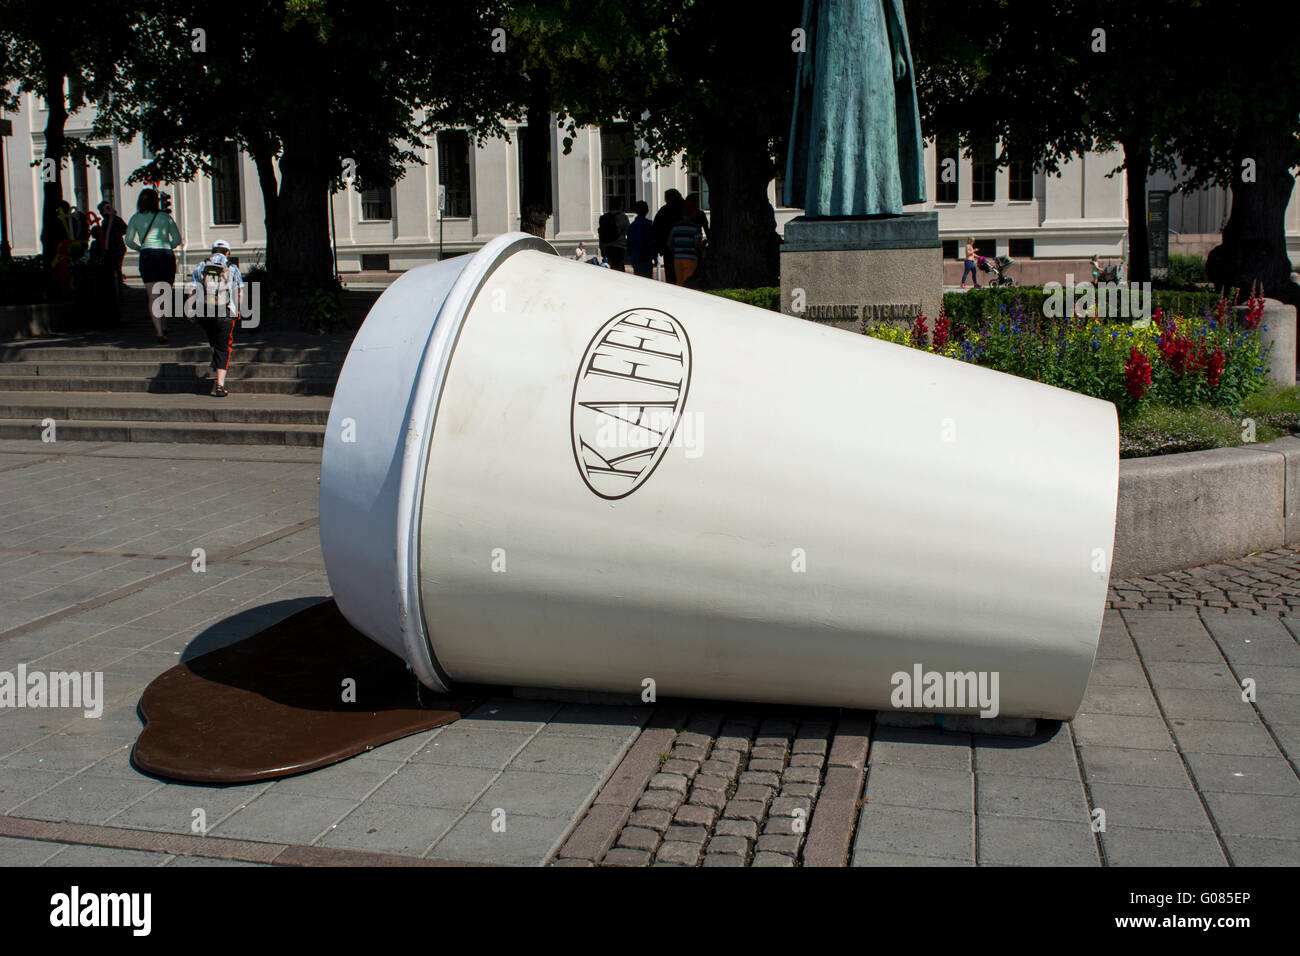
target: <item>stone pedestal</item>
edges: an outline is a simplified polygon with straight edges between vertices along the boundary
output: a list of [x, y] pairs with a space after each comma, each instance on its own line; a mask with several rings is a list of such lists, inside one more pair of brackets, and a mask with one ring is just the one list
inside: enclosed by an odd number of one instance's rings
[[938, 233], [938, 213], [928, 212], [876, 218], [808, 219], [801, 216], [786, 225], [780, 260], [781, 282], [781, 312], [860, 332], [865, 326], [890, 322], [909, 323], [921, 311], [934, 323], [942, 303], [942, 248]]
[[[1295, 385], [1297, 378], [1297, 311], [1295, 307], [1274, 299], [1265, 299], [1264, 311], [1260, 321], [1259, 332], [1261, 343], [1267, 345], [1271, 343], [1273, 347], [1269, 359], [1269, 377], [1271, 381], [1286, 386]], [[1237, 306], [1238, 315], [1244, 314], [1245, 307]]]

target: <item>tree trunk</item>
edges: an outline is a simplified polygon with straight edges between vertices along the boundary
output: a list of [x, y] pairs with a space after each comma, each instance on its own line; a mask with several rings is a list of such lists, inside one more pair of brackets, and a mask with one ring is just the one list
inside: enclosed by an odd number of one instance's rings
[[270, 142], [250, 143], [250, 151], [258, 176], [259, 185], [264, 207], [264, 226], [266, 237], [266, 246], [264, 260], [264, 266], [269, 274], [274, 260], [274, 236], [279, 186], [271, 149]]
[[274, 250], [274, 269], [268, 271], [268, 286], [275, 299], [275, 314], [282, 327], [294, 325], [313, 330], [328, 328], [338, 317], [338, 290], [334, 279], [329, 238], [328, 197], [331, 170], [316, 158], [316, 150], [310, 142], [297, 146], [287, 141], [280, 162], [280, 184], [268, 230], [269, 243]]
[[45, 60], [43, 95], [48, 106], [43, 157], [45, 161], [53, 161], [53, 179], [46, 179], [46, 163], [41, 168], [43, 203], [41, 239], [42, 253], [45, 263], [48, 267], [54, 260], [59, 242], [69, 236], [58, 216], [59, 205], [63, 199], [62, 184], [62, 162], [65, 150], [65, 129], [67, 113], [63, 91], [66, 69], [47, 54]]
[[[1207, 276], [1219, 289], [1234, 288], [1246, 293], [1258, 282], [1266, 296], [1300, 306], [1300, 288], [1290, 281], [1291, 264], [1286, 251], [1285, 214], [1295, 183], [1286, 165], [1288, 133], [1283, 124], [1267, 129], [1254, 128], [1245, 131], [1233, 152], [1234, 178], [1231, 188], [1231, 211], [1222, 233], [1222, 242], [1207, 257]], [[1254, 160], [1254, 181], [1243, 180], [1243, 161]]]
[[526, 115], [527, 132], [522, 145], [521, 230], [544, 238], [547, 221], [552, 212], [551, 195], [551, 118], [549, 73], [532, 79]]
[[1150, 164], [1149, 144], [1144, 140], [1123, 142], [1126, 168], [1129, 256], [1128, 274], [1124, 280], [1130, 282], [1149, 282], [1151, 278], [1149, 232], [1147, 224], [1146, 187]]
[[772, 274], [772, 254], [776, 240], [774, 213], [767, 197], [767, 187], [774, 175], [774, 167], [765, 141], [757, 138], [743, 138], [728, 130], [713, 137], [702, 152], [702, 173], [709, 186], [710, 216], [709, 247], [702, 265], [702, 285], [709, 288], [753, 288], [778, 284], [779, 276]]

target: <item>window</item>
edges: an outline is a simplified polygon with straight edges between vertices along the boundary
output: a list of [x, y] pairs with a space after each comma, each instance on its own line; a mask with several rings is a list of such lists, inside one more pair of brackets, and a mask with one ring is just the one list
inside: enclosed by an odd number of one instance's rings
[[242, 222], [239, 168], [239, 153], [235, 145], [229, 144], [220, 152], [213, 155], [211, 178], [212, 219], [213, 225], [234, 225]]
[[945, 259], [957, 259], [962, 257], [959, 254], [959, 244], [957, 240], [944, 240], [942, 243], [942, 257]]
[[74, 207], [83, 212], [87, 211], [89, 207], [88, 175], [86, 158], [78, 157], [72, 160], [73, 176]]
[[996, 154], [994, 148], [990, 147], [983, 150], [976, 149], [972, 155], [972, 202], [993, 203], [996, 198]]
[[99, 189], [101, 201], [105, 201], [116, 207], [117, 203], [117, 195], [111, 146], [102, 146], [95, 149], [95, 153], [99, 172]]
[[1013, 239], [1009, 239], [1008, 255], [1014, 259], [1022, 259], [1033, 258], [1034, 254], [1034, 241], [1032, 238], [1024, 239]]
[[468, 133], [460, 130], [441, 131], [437, 137], [438, 159], [438, 182], [446, 190], [444, 216], [450, 218], [468, 218], [471, 214], [469, 143]]
[[975, 246], [978, 251], [977, 254], [988, 258], [993, 258], [998, 254], [997, 249], [997, 240], [994, 238], [980, 238], [976, 237]]
[[956, 203], [958, 199], [958, 181], [960, 162], [958, 147], [955, 141], [948, 139], [938, 139], [935, 146], [935, 203]]
[[364, 189], [361, 193], [361, 220], [373, 220], [386, 221], [392, 219], [392, 188], [387, 186], [382, 188]]
[[361, 256], [361, 271], [372, 272], [370, 271], [385, 272], [390, 271], [389, 254], [363, 254]]
[[604, 210], [612, 212], [629, 212], [636, 200], [637, 162], [633, 133], [629, 124], [618, 123], [601, 130], [601, 163]]
[[688, 166], [686, 170], [687, 186], [687, 196], [694, 195], [698, 197], [698, 204], [700, 209], [705, 211], [709, 210], [709, 188], [707, 182], [698, 170], [698, 166], [694, 164]]
[[1034, 197], [1034, 172], [1032, 164], [1021, 162], [1012, 162], [1009, 166], [1008, 174], [1009, 192], [1009, 200], [1014, 201], [1031, 201]]

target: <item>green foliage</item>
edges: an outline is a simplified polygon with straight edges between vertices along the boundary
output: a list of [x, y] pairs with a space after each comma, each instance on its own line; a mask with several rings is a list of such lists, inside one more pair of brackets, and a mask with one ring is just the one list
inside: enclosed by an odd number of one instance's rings
[[[943, 294], [943, 307], [953, 321], [973, 325], [982, 317], [1009, 310], [1018, 302], [1026, 312], [1042, 315], [1045, 292], [1041, 286], [1019, 286], [1007, 288], [982, 288], [959, 292], [948, 292]], [[1220, 299], [1218, 293], [1162, 289], [1155, 289], [1153, 293], [1153, 306], [1168, 312], [1184, 314], [1199, 314], [1213, 309]]]
[[1205, 260], [1198, 256], [1173, 253], [1168, 256], [1168, 266], [1166, 280], [1168, 286], [1176, 288], [1190, 288], [1195, 284], [1207, 282], [1205, 267]]
[[974, 326], [983, 316], [991, 316], [1019, 301], [1028, 312], [1041, 315], [1044, 293], [1041, 287], [1020, 286], [1014, 287], [972, 289], [965, 292], [948, 292], [943, 294], [943, 308], [952, 321]]
[[[1207, 407], [1176, 408], [1166, 405], [1148, 404], [1120, 416], [1120, 453], [1122, 458], [1145, 457], [1155, 455], [1243, 445], [1243, 430], [1240, 420], [1223, 408]], [[1282, 434], [1279, 430], [1263, 425], [1256, 427], [1255, 441], [1270, 441]]]
[[753, 306], [779, 312], [780, 308], [780, 287], [760, 287], [752, 289], [728, 289], [706, 290], [711, 294], [717, 295]]
[[[1026, 297], [1012, 295], [1009, 306], [997, 290], [990, 301], [997, 304], [987, 312], [949, 316], [952, 332], [939, 354], [1109, 401], [1126, 411], [1152, 404], [1177, 408], [1216, 407], [1235, 413], [1266, 386], [1267, 350], [1255, 330], [1217, 319], [1208, 306], [1198, 315], [1168, 313], [1151, 322], [1105, 322], [1089, 316], [1055, 319], [1026, 307]], [[866, 334], [900, 344], [911, 344], [911, 338], [896, 325], [869, 327]], [[1139, 374], [1143, 365], [1150, 366], [1149, 383]]]
[[1287, 387], [1277, 384], [1271, 384], [1246, 398], [1243, 404], [1243, 415], [1255, 420], [1258, 426], [1284, 431], [1288, 431], [1300, 429], [1300, 385]]
[[41, 255], [22, 257], [13, 257], [7, 261], [0, 261], [0, 305], [28, 304], [46, 301], [52, 292], [50, 271], [46, 266]]

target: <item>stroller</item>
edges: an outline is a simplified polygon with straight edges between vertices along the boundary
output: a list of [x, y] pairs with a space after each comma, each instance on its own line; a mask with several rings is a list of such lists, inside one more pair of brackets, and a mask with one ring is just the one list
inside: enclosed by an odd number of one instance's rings
[[1014, 285], [1014, 280], [1005, 273], [1014, 264], [1012, 259], [1007, 256], [998, 256], [992, 259], [981, 256], [978, 260], [978, 267], [980, 271], [992, 274], [988, 284], [993, 287]]

